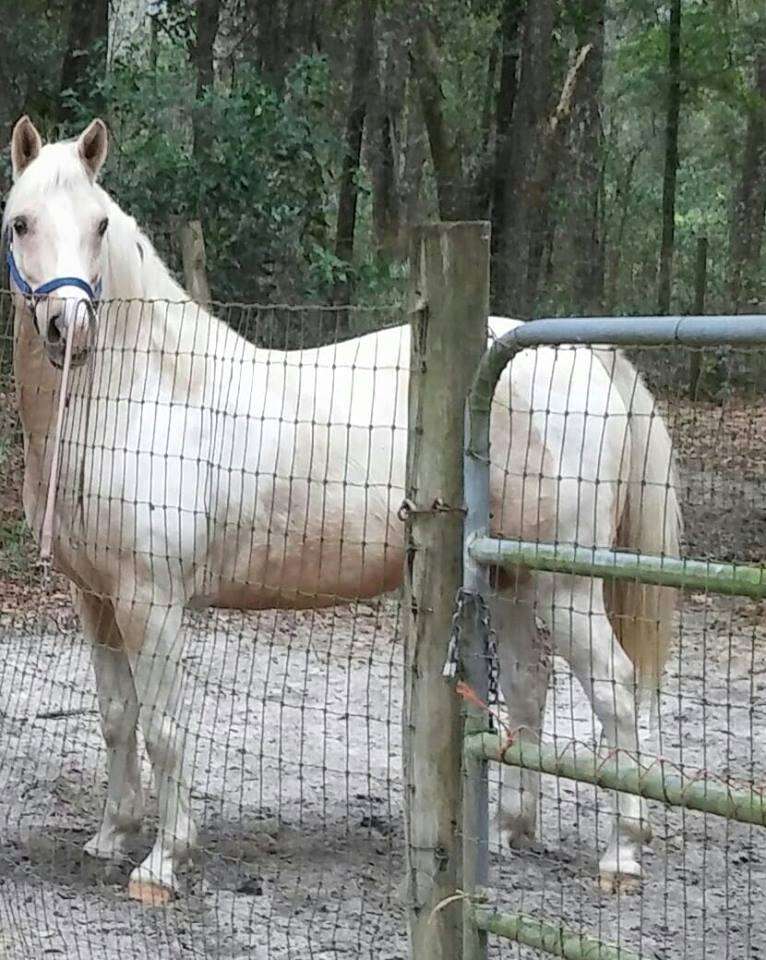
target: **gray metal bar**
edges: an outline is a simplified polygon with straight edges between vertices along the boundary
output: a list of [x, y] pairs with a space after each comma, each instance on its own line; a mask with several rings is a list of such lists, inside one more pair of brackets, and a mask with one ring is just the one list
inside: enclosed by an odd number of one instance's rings
[[[481, 896], [489, 881], [489, 803], [487, 762], [484, 758], [463, 749], [463, 887], [468, 896]], [[483, 632], [478, 628], [476, 603], [471, 603], [470, 617], [465, 617], [460, 656], [463, 677], [483, 701], [488, 700], [488, 675]], [[467, 511], [464, 523], [464, 538], [486, 531], [485, 525], [489, 516], [489, 483], [476, 482], [476, 474], [469, 471], [468, 458], [464, 456], [464, 495]], [[463, 918], [463, 960], [487, 960], [487, 932], [474, 924], [470, 900], [465, 900]], [[466, 550], [464, 539], [463, 584], [467, 594], [486, 598], [489, 594], [489, 567], [475, 561]], [[464, 712], [464, 734], [471, 736], [487, 730], [487, 718], [472, 705], [466, 704]], [[464, 442], [468, 443], [468, 417]]]
[[640, 347], [670, 345], [699, 346], [727, 345], [742, 347], [766, 346], [766, 315], [741, 315], [737, 316], [612, 317], [602, 318], [551, 318], [532, 321], [518, 326], [494, 342], [485, 354], [477, 370], [468, 403], [469, 424], [467, 450], [469, 458], [487, 458], [489, 454], [489, 411], [497, 383], [505, 367], [520, 350], [543, 345], [580, 345], [593, 344], [622, 347]]
[[633, 581], [687, 589], [703, 590], [727, 595], [744, 596], [758, 599], [766, 597], [766, 568], [751, 565], [647, 555], [603, 548], [590, 548], [567, 544], [556, 544], [479, 536], [466, 541], [466, 552], [477, 564], [506, 567], [522, 566], [526, 568], [581, 576]]
[[725, 345], [738, 346], [766, 346], [766, 315], [721, 315], [717, 316], [663, 316], [548, 318], [533, 320], [519, 326], [498, 341], [513, 342], [525, 347], [541, 345], [576, 344], [606, 344], [621, 347], [639, 347], [677, 344], [687, 346]]

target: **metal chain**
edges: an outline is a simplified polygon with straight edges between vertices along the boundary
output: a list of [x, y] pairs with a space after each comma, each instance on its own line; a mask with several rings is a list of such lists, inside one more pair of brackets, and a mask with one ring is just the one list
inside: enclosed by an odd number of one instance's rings
[[481, 621], [484, 631], [485, 652], [488, 675], [488, 705], [491, 709], [489, 715], [489, 729], [494, 732], [496, 728], [492, 708], [497, 708], [499, 704], [499, 677], [500, 671], [497, 646], [497, 636], [491, 625], [489, 607], [480, 595], [479, 600], [481, 615]]
[[459, 587], [456, 594], [447, 654], [441, 676], [452, 681], [457, 675], [460, 662], [461, 621], [467, 593], [464, 588]]
[[[447, 654], [442, 672], [443, 677], [450, 680], [455, 678], [460, 668], [461, 658], [460, 648], [462, 631], [462, 620], [466, 603], [469, 598], [475, 598], [479, 612], [479, 621], [482, 627], [485, 648], [484, 653], [487, 666], [488, 682], [487, 687], [489, 708], [496, 708], [499, 704], [499, 665], [496, 633], [492, 630], [489, 606], [481, 595], [460, 587], [456, 594]], [[489, 715], [489, 729], [495, 731], [495, 722], [491, 709]]]

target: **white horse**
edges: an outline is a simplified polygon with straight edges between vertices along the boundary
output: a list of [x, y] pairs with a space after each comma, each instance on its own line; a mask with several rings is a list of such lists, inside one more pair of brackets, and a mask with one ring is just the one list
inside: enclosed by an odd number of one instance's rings
[[[12, 136], [13, 186], [3, 215], [15, 287], [15, 375], [25, 442], [24, 507], [32, 530], [41, 532], [65, 342], [70, 338], [74, 357], [55, 510], [54, 562], [71, 580], [85, 635], [90, 639], [108, 761], [108, 786], [103, 822], [85, 850], [93, 857], [120, 858], [128, 831], [138, 828], [142, 807], [135, 729], [141, 723], [159, 794], [159, 830], [150, 855], [131, 873], [129, 893], [146, 902], [165, 902], [177, 887], [176, 866], [195, 846], [184, 730], [178, 721], [184, 606], [202, 605], [244, 608], [311, 607], [390, 591], [401, 580], [403, 535], [396, 513], [404, 495], [409, 329], [390, 329], [319, 349], [288, 352], [258, 349], [187, 298], [134, 221], [95, 182], [108, 150], [105, 125], [96, 119], [76, 141], [44, 145], [32, 123], [23, 117]], [[678, 551], [678, 515], [669, 435], [647, 391], [622, 355], [581, 349], [525, 351], [504, 374], [492, 418], [493, 492], [496, 533], [589, 545], [621, 544], [649, 552]], [[656, 678], [670, 627], [672, 594], [656, 588], [633, 588], [606, 597], [599, 581], [522, 573], [498, 577], [493, 613], [499, 634], [503, 690], [513, 726], [537, 737], [549, 677], [534, 623], [535, 610], [588, 693], [609, 745], [629, 751], [637, 750], [634, 663]], [[601, 879], [609, 886], [639, 877], [644, 815], [639, 799], [621, 795], [611, 838], [600, 862]], [[511, 771], [506, 774], [504, 825], [513, 843], [534, 832], [539, 778]], [[497, 320], [498, 334], [513, 324]]]

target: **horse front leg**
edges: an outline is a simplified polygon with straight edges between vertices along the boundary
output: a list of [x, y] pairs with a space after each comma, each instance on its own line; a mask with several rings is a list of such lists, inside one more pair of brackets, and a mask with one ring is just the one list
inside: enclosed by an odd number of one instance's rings
[[146, 859], [131, 872], [128, 895], [145, 903], [158, 904], [167, 902], [177, 890], [176, 866], [189, 856], [196, 843], [196, 827], [191, 817], [191, 787], [185, 752], [185, 740], [188, 730], [181, 717], [183, 682], [181, 621], [183, 612], [180, 606], [138, 602], [116, 607], [116, 618], [129, 653], [139, 708], [139, 719], [152, 765], [159, 802], [159, 826], [154, 846]]
[[102, 732], [107, 749], [108, 787], [102, 822], [98, 831], [84, 847], [86, 854], [98, 859], [119, 860], [124, 859], [126, 838], [140, 829], [143, 812], [142, 795], [136, 743], [136, 728], [139, 712], [130, 664], [122, 644], [122, 639], [116, 624], [111, 603], [92, 594], [73, 589], [75, 606], [79, 613], [85, 637], [91, 642], [91, 656], [95, 674]]
[[[546, 636], [538, 631], [532, 604], [500, 592], [491, 599], [491, 621], [497, 637], [500, 681], [506, 706], [507, 721], [513, 735], [537, 744], [540, 740], [552, 660]], [[540, 791], [540, 773], [503, 764], [500, 827], [503, 842], [510, 847], [522, 847], [535, 840]]]

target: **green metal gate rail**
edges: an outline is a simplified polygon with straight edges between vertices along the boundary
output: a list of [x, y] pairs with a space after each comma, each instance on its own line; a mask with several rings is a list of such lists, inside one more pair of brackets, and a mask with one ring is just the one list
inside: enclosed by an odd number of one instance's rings
[[650, 960], [628, 949], [606, 944], [596, 938], [570, 931], [565, 928], [521, 913], [511, 914], [497, 912], [485, 906], [474, 906], [471, 920], [479, 929], [568, 960]]
[[665, 804], [708, 813], [746, 823], [766, 826], [766, 794], [759, 788], [732, 788], [724, 782], [689, 775], [681, 771], [670, 761], [653, 757], [648, 763], [620, 750], [605, 758], [587, 745], [564, 739], [561, 746], [553, 743], [535, 744], [528, 741], [516, 740], [509, 744], [503, 737], [493, 733], [480, 733], [467, 736], [465, 740], [465, 752], [476, 759], [490, 760], [627, 793], [658, 801]]
[[639, 581], [643, 583], [761, 599], [766, 597], [766, 568], [760, 566], [639, 554], [626, 551], [565, 544], [553, 544], [487, 537], [476, 537], [467, 542], [466, 549], [472, 559], [482, 565], [507, 567], [522, 566], [529, 569], [605, 579]]
[[[766, 316], [722, 317], [669, 317], [550, 319], [522, 324], [491, 344], [478, 367], [466, 407], [464, 482], [466, 513], [464, 529], [464, 586], [467, 597], [489, 594], [489, 569], [498, 566], [521, 566], [550, 572], [623, 580], [761, 599], [766, 596], [766, 567], [642, 555], [623, 551], [490, 538], [490, 409], [501, 372], [520, 350], [542, 346], [600, 345], [608, 347], [705, 346], [766, 347]], [[571, 960], [644, 960], [633, 952], [520, 913], [501, 914], [474, 902], [487, 886], [489, 866], [488, 850], [487, 761], [499, 761], [753, 824], [766, 825], [766, 800], [757, 789], [731, 789], [718, 781], [692, 777], [668, 768], [668, 762], [655, 758], [647, 765], [623, 754], [602, 761], [595, 751], [571, 741], [566, 747], [517, 743], [505, 746], [497, 735], [489, 734], [479, 709], [466, 707], [464, 748], [465, 774], [469, 781], [463, 797], [464, 888], [471, 898], [464, 904], [464, 960], [487, 960], [486, 933], [509, 938], [546, 953]], [[484, 689], [484, 638], [476, 617], [467, 619], [462, 636], [465, 680], [478, 691]], [[479, 936], [466, 935], [466, 927], [480, 932]]]

